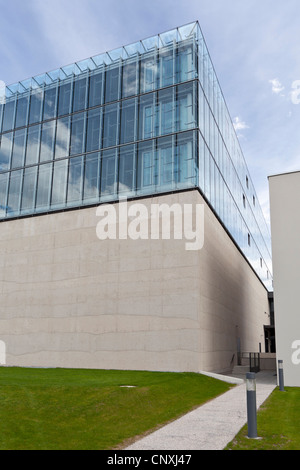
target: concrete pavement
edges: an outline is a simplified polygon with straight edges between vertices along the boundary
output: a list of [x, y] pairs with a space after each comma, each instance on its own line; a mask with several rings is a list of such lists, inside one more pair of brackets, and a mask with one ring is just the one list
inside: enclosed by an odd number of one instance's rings
[[[247, 394], [245, 377], [237, 376], [227, 376], [208, 374], [222, 380], [237, 384], [231, 390], [205, 404], [147, 436], [130, 445], [126, 450], [223, 450], [228, 443], [232, 440], [239, 431], [247, 422]], [[261, 405], [277, 386], [277, 382], [276, 371], [264, 371], [256, 374], [256, 391], [257, 407], [258, 409]]]

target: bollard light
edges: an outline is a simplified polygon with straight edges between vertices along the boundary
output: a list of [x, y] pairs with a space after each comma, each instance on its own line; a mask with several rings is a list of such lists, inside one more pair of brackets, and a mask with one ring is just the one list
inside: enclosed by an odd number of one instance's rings
[[256, 394], [256, 378], [255, 373], [250, 372], [246, 374], [246, 379], [247, 401], [247, 408], [248, 430], [248, 438], [255, 439], [257, 438], [257, 417]]
[[279, 389], [280, 391], [284, 391], [284, 383], [283, 366], [283, 362], [282, 360], [278, 360], [278, 364], [279, 382]]

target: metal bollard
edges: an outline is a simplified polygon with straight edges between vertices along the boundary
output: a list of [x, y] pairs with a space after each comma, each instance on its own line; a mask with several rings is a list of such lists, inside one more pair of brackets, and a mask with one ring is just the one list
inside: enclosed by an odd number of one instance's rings
[[254, 439], [257, 438], [257, 417], [256, 394], [256, 384], [255, 373], [248, 372], [246, 375], [247, 400], [247, 407], [248, 429], [248, 438]]
[[279, 390], [281, 391], [285, 391], [284, 388], [284, 384], [283, 367], [283, 362], [282, 360], [278, 360], [278, 364], [279, 382]]

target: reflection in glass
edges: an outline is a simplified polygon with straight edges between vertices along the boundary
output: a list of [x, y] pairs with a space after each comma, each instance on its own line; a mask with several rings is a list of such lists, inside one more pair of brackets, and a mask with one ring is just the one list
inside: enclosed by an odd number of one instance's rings
[[102, 104], [102, 93], [103, 77], [103, 73], [102, 70], [99, 74], [99, 72], [95, 74], [90, 77], [89, 90], [89, 107], [92, 107], [97, 106]]
[[44, 107], [43, 118], [44, 120], [53, 119], [56, 115], [56, 111], [57, 91], [57, 87], [55, 86], [56, 87], [49, 88], [45, 90], [44, 97]]
[[18, 127], [22, 127], [27, 125], [28, 113], [29, 102], [29, 98], [30, 97], [27, 96], [23, 97], [19, 97], [17, 101], [16, 110], [16, 121], [15, 126]]
[[65, 206], [66, 196], [66, 190], [68, 170], [68, 160], [66, 159], [60, 161], [54, 162], [53, 175], [52, 191], [51, 200], [51, 206], [54, 208], [60, 208]]
[[133, 142], [136, 138], [136, 99], [130, 99], [122, 102], [121, 119], [121, 127], [120, 142], [121, 144], [126, 143]]
[[86, 105], [87, 89], [87, 77], [82, 77], [84, 78], [77, 78], [74, 82], [74, 86], [73, 107], [73, 112], [80, 111], [84, 109], [85, 109]]
[[29, 127], [28, 130], [27, 142], [26, 151], [26, 165], [29, 165], [37, 163], [39, 158], [40, 142], [40, 134], [41, 126], [39, 125], [34, 125], [36, 126]]
[[70, 82], [65, 84], [60, 85], [59, 89], [58, 108], [58, 116], [62, 116], [71, 112], [70, 106], [71, 108], [71, 106], [72, 84]]
[[56, 140], [55, 151], [55, 159], [61, 158], [69, 155], [70, 128], [70, 117], [65, 117], [67, 118], [62, 118], [57, 120]]
[[6, 207], [7, 193], [9, 177], [9, 172], [0, 174], [0, 217], [5, 217], [6, 211]]
[[38, 177], [37, 189], [36, 204], [36, 211], [44, 210], [48, 210], [50, 205], [51, 181], [52, 183], [52, 169], [53, 163], [44, 164], [39, 166]]
[[13, 129], [14, 125], [15, 109], [15, 100], [10, 100], [12, 101], [7, 101], [4, 107], [2, 125], [2, 132], [4, 132]]
[[51, 160], [54, 158], [54, 145], [55, 139], [56, 121], [51, 121], [43, 124], [42, 127], [41, 145], [40, 154], [40, 162]]
[[34, 209], [35, 203], [36, 186], [37, 174], [37, 166], [33, 166], [35, 167], [25, 168], [24, 173], [23, 185], [22, 196], [21, 209], [21, 213], [32, 213]]
[[30, 103], [29, 120], [29, 124], [37, 123], [37, 122], [41, 121], [42, 108], [43, 100], [43, 93], [41, 92], [36, 92], [31, 95]]
[[11, 172], [10, 177], [8, 197], [7, 210], [8, 215], [12, 216], [17, 215], [18, 215], [20, 207], [21, 190], [22, 184], [22, 178], [23, 170], [17, 170]]
[[140, 88], [140, 92], [143, 93], [147, 92], [152, 91], [156, 88], [157, 68], [156, 57], [157, 56], [153, 55], [149, 57], [141, 60], [141, 69]]
[[114, 66], [109, 68], [108, 68], [105, 75], [106, 75], [105, 80], [105, 102], [107, 103], [119, 99], [119, 72], [120, 74], [119, 66]]
[[139, 112], [139, 139], [146, 139], [151, 138], [155, 136], [155, 93], [143, 96], [142, 95], [140, 99]]
[[104, 115], [103, 144], [103, 148], [113, 146], [117, 144], [118, 116], [118, 106], [117, 102], [116, 104], [107, 105], [104, 109]]
[[155, 141], [149, 141], [151, 142], [146, 142], [139, 144], [138, 149], [138, 172], [137, 189], [141, 191], [146, 190], [146, 192], [151, 191], [155, 181], [155, 154], [153, 146]]
[[12, 169], [20, 167], [24, 165], [25, 150], [26, 140], [26, 129], [23, 129], [15, 131], [14, 136], [13, 150], [12, 154], [11, 167]]
[[100, 158], [101, 154], [100, 153], [94, 153], [86, 155], [85, 160], [84, 183], [84, 189], [83, 198], [85, 202], [93, 202], [99, 199], [100, 175], [100, 165], [101, 161]]
[[173, 87], [165, 90], [160, 91], [158, 94], [158, 108], [159, 120], [158, 118], [159, 128], [157, 134], [162, 135], [171, 133], [175, 131], [175, 91]]
[[135, 145], [128, 145], [126, 146], [120, 147], [119, 164], [119, 183], [118, 190], [119, 194], [127, 195], [127, 196], [131, 195], [135, 192], [136, 186], [136, 158]]
[[3, 134], [1, 138], [0, 149], [0, 171], [4, 171], [8, 169], [10, 165], [12, 148], [13, 138], [13, 132]]
[[97, 150], [99, 150], [101, 146], [101, 142], [102, 120], [102, 108], [98, 108], [92, 110], [88, 112], [87, 125], [86, 149], [87, 152]]
[[107, 196], [112, 199], [113, 199], [117, 190], [117, 149], [112, 149], [110, 150], [103, 151], [102, 157], [101, 180], [101, 199], [103, 196]]
[[71, 140], [70, 153], [72, 155], [83, 153], [85, 149], [85, 131], [86, 113], [79, 113], [81, 114], [76, 114], [72, 116], [71, 136]]
[[137, 94], [137, 67], [138, 63], [137, 63], [136, 59], [133, 61], [129, 62], [129, 61], [123, 65], [122, 86], [122, 96], [125, 97], [129, 97]]
[[83, 157], [81, 156], [79, 157], [75, 157], [70, 159], [69, 164], [68, 180], [67, 201], [68, 205], [80, 204], [82, 199], [83, 171]]
[[165, 138], [158, 139], [157, 146], [156, 179], [155, 184], [159, 187], [170, 190], [175, 187], [176, 175], [175, 155], [174, 137], [167, 137]]

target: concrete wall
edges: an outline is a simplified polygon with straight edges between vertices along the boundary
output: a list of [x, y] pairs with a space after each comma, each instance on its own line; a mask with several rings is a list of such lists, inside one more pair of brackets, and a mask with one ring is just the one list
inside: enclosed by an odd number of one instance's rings
[[268, 293], [196, 190], [140, 200], [150, 210], [151, 203], [186, 204], [205, 204], [204, 219], [204, 247], [198, 251], [187, 251], [184, 238], [180, 240], [149, 239], [141, 240], [98, 240], [96, 233], [97, 222], [96, 208], [89, 208], [0, 223], [0, 339], [6, 345], [6, 365], [25, 366], [164, 370], [175, 371], [224, 371], [230, 369], [233, 354], [236, 360], [237, 339], [240, 338], [242, 349], [246, 351], [258, 351], [260, 341], [264, 345], [263, 325], [268, 323]]
[[299, 303], [300, 257], [299, 243], [300, 239], [300, 213], [299, 209], [300, 193], [300, 172], [269, 177], [270, 197], [273, 265], [274, 273], [274, 304], [277, 360], [283, 360], [284, 374], [284, 381], [287, 386], [300, 386], [300, 326]]

